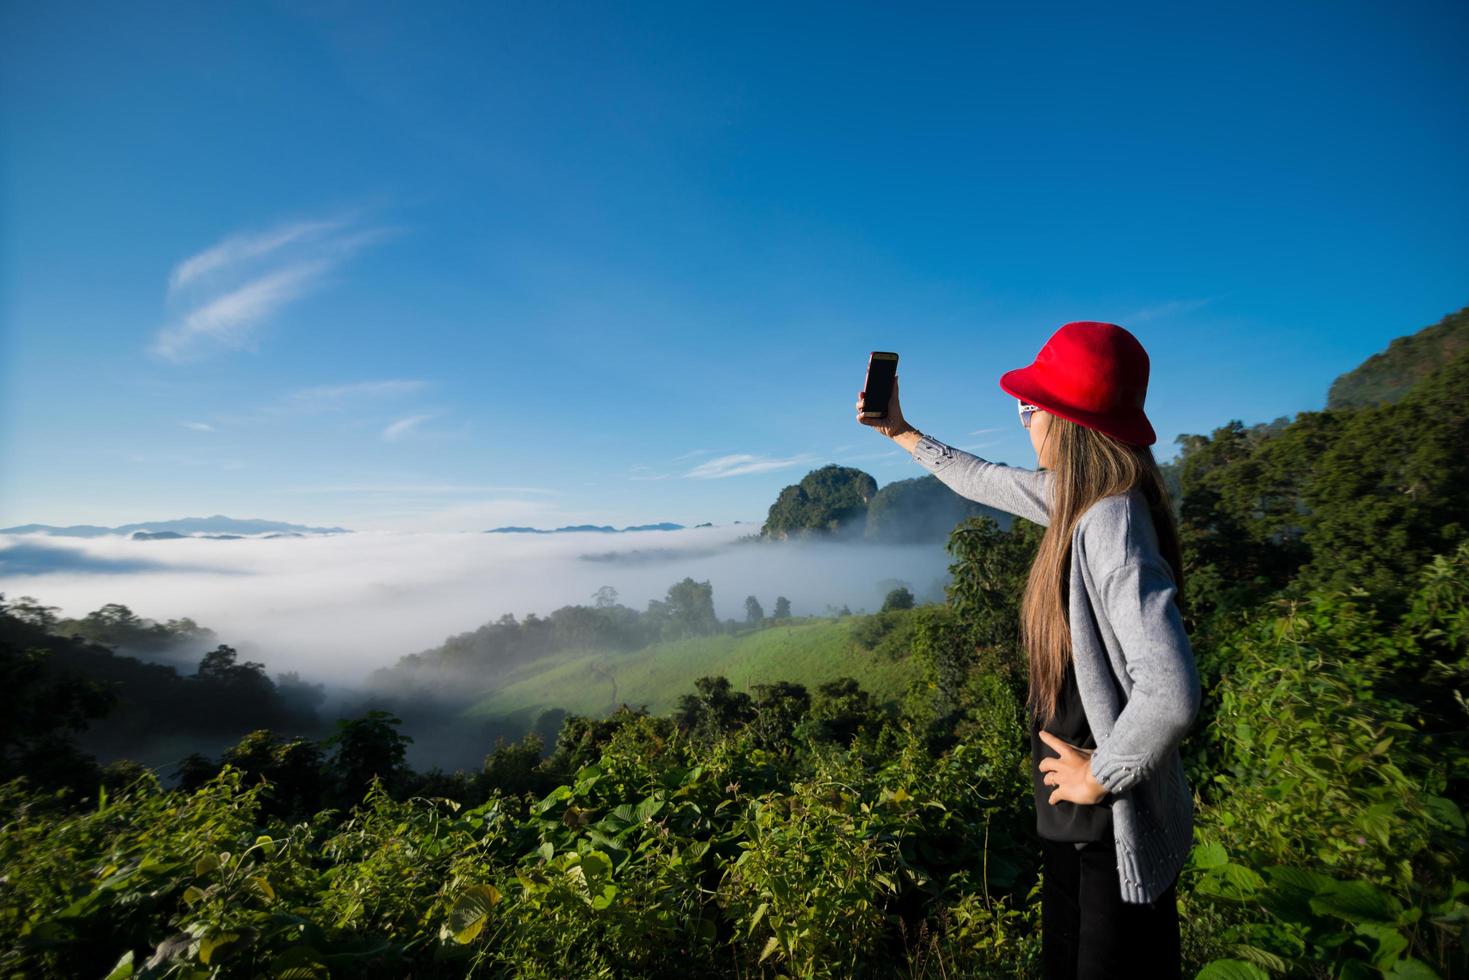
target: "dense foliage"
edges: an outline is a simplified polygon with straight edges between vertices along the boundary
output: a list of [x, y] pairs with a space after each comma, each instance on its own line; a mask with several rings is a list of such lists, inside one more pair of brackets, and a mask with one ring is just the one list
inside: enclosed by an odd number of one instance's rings
[[1328, 393], [1327, 407], [1333, 409], [1362, 407], [1395, 401], [1440, 365], [1469, 351], [1469, 306], [1445, 317], [1437, 324], [1424, 328], [1413, 334], [1394, 339], [1386, 350], [1367, 359], [1362, 365], [1336, 379]]
[[860, 535], [865, 524], [867, 509], [877, 492], [877, 482], [872, 476], [857, 468], [831, 464], [810, 472], [798, 483], [783, 488], [770, 508], [759, 535], [761, 539], [781, 540], [814, 536], [848, 538]]
[[[45, 785], [66, 784], [80, 790], [94, 784], [99, 775], [87, 752], [134, 758], [161, 744], [235, 738], [259, 726], [306, 734], [319, 726], [317, 707], [325, 696], [319, 685], [307, 684], [291, 673], [271, 680], [260, 663], [239, 661], [237, 651], [223, 643], [202, 656], [193, 674], [182, 674], [170, 665], [146, 662], [78, 636], [52, 633], [33, 598], [23, 597], [0, 616], [0, 772], [0, 779], [26, 774]], [[131, 615], [124, 606], [103, 607], [123, 620]]]
[[[668, 587], [664, 599], [652, 599], [644, 612], [617, 603], [617, 591], [608, 585], [597, 591], [593, 605], [565, 605], [542, 617], [531, 612], [519, 621], [511, 612], [472, 631], [449, 637], [438, 647], [402, 657], [396, 665], [376, 671], [368, 680], [369, 689], [404, 706], [420, 695], [434, 699], [436, 711], [443, 699], [457, 700], [482, 691], [517, 668], [560, 651], [583, 649], [631, 652], [661, 641], [737, 631], [764, 621], [764, 612], [756, 596], [746, 597], [746, 623], [719, 619], [715, 611], [712, 583], [687, 577]], [[774, 619], [790, 616], [789, 600], [776, 597]]]

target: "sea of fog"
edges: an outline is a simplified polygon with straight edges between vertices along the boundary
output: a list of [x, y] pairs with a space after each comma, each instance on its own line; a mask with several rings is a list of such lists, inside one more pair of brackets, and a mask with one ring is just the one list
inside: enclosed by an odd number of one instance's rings
[[351, 685], [373, 670], [509, 614], [544, 616], [564, 604], [592, 605], [598, 588], [613, 586], [619, 603], [641, 611], [685, 576], [711, 583], [718, 617], [744, 621], [746, 596], [755, 595], [769, 616], [779, 594], [791, 599], [793, 616], [827, 614], [828, 606], [875, 611], [895, 584], [907, 585], [921, 601], [941, 599], [949, 558], [941, 542], [906, 547], [829, 542], [737, 543], [735, 539], [758, 532], [759, 525], [743, 523], [674, 531], [527, 533], [441, 533], [366, 532], [301, 538], [136, 540], [118, 535], [87, 539], [0, 534], [0, 590], [9, 601], [28, 595], [68, 617], [80, 617], [109, 603], [125, 604], [137, 616], [159, 622], [186, 617], [217, 632], [219, 641], [235, 647], [243, 659], [263, 661], [272, 674], [294, 669], [312, 680]]

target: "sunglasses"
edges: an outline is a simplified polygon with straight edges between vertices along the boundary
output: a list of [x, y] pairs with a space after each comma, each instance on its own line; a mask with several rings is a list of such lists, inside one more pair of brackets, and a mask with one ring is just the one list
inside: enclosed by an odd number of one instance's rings
[[1032, 415], [1037, 411], [1041, 411], [1040, 407], [1018, 400], [1018, 411], [1022, 425], [1026, 430], [1030, 427]]

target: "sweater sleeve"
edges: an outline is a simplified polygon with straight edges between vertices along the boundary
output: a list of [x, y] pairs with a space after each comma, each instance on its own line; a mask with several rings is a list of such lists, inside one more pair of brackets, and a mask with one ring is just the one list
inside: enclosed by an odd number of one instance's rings
[[1102, 611], [1121, 644], [1133, 689], [1111, 730], [1089, 759], [1092, 776], [1111, 794], [1121, 793], [1150, 776], [1159, 762], [1180, 743], [1196, 717], [1201, 703], [1201, 685], [1187, 632], [1174, 599], [1177, 589], [1171, 574], [1160, 558], [1135, 555], [1107, 574], [1099, 586]]
[[916, 461], [962, 497], [1044, 525], [1050, 521], [1049, 499], [1051, 475], [1048, 471], [1027, 469], [989, 461], [926, 436], [921, 436], [911, 454]]

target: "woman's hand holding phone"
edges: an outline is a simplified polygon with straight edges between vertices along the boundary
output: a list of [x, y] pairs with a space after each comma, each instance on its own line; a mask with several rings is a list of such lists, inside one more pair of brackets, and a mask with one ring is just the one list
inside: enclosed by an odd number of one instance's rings
[[856, 404], [857, 420], [862, 424], [876, 429], [884, 435], [896, 439], [905, 433], [917, 431], [904, 419], [899, 402], [898, 379], [896, 375], [893, 380], [892, 393], [888, 403], [886, 417], [870, 418], [863, 416], [865, 392], [860, 392]]

